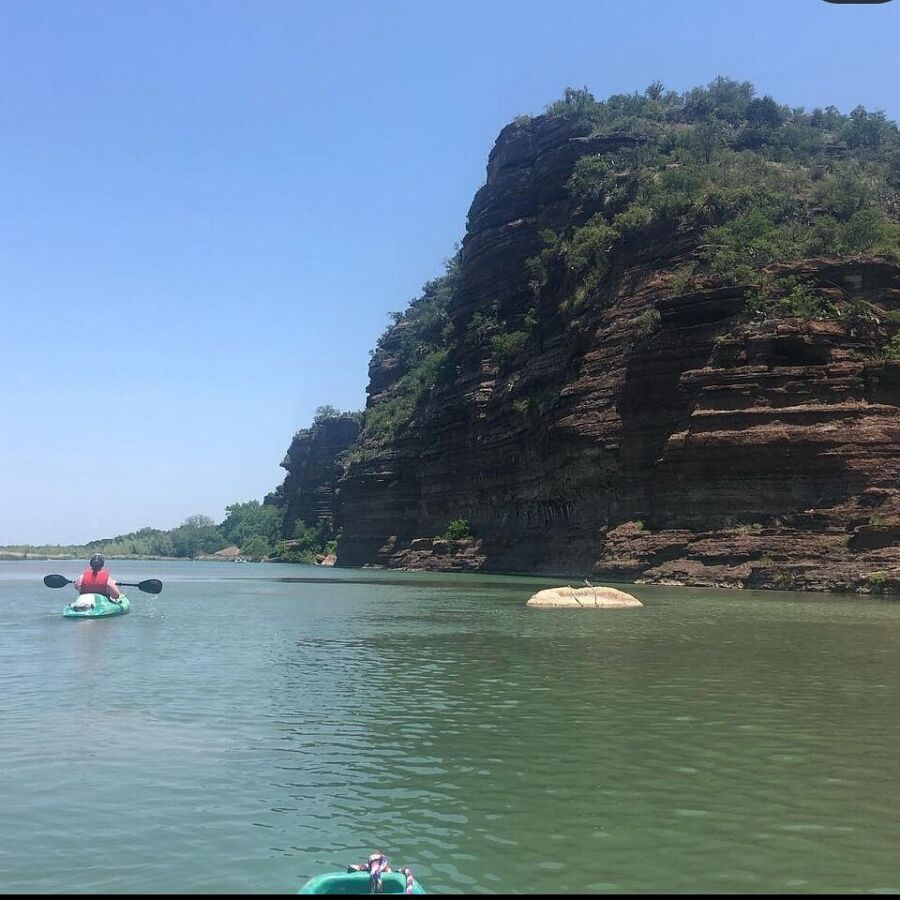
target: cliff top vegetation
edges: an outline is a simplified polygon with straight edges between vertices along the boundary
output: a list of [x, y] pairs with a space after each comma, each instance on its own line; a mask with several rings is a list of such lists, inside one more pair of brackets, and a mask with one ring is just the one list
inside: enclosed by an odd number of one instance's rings
[[[575, 162], [567, 186], [573, 210], [567, 228], [542, 232], [543, 249], [524, 263], [532, 298], [511, 315], [495, 307], [475, 311], [465, 333], [454, 332], [449, 315], [460, 280], [460, 252], [403, 312], [392, 314], [393, 322], [379, 339], [373, 356], [391, 358], [396, 379], [366, 410], [361, 446], [377, 447], [401, 434], [437, 383], [452, 376], [452, 361], [462, 340], [485, 337], [499, 367], [526, 348], [536, 322], [536, 308], [552, 305], [568, 320], [605, 303], [616, 260], [651, 236], [692, 237], [694, 249], [688, 262], [669, 274], [669, 293], [676, 295], [715, 285], [736, 285], [745, 289], [747, 317], [833, 318], [861, 314], [858, 305], [839, 305], [810, 286], [772, 272], [774, 264], [811, 257], [872, 257], [900, 261], [900, 130], [883, 113], [858, 106], [846, 115], [831, 106], [811, 111], [778, 103], [772, 96], [758, 97], [751, 83], [719, 77], [707, 85], [677, 94], [656, 81], [644, 91], [597, 100], [586, 88], [570, 88], [539, 117], [520, 116], [508, 130], [537, 129], [550, 120], [566, 119], [585, 136], [628, 136], [618, 150], [586, 153]], [[889, 335], [879, 353], [898, 356], [896, 335]], [[898, 326], [896, 310], [886, 312], [890, 329]]]

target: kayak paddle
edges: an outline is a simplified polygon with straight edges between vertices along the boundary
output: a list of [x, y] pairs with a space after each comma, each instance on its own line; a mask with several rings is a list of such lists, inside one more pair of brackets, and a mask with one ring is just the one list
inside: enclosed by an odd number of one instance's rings
[[[115, 582], [120, 586], [136, 587], [140, 590], [148, 593], [157, 594], [161, 592], [163, 586], [161, 581], [157, 579], [148, 579], [137, 583]], [[52, 574], [44, 577], [43, 581], [46, 586], [53, 588], [59, 588], [69, 584], [74, 584], [73, 580], [68, 579], [63, 576], [56, 574]]]

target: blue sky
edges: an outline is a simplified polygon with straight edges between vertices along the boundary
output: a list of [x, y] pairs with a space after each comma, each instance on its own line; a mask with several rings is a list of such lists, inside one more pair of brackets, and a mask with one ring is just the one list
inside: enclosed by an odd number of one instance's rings
[[900, 3], [837, 6], [818, 0], [489, 0], [355, 2], [148, 0], [4, 0], [0, 14], [0, 295], [6, 341], [0, 360], [0, 543], [80, 542], [150, 525], [169, 529], [197, 512], [221, 520], [226, 503], [263, 498], [285, 475], [278, 466], [295, 430], [308, 425], [319, 404], [354, 410], [364, 406], [369, 352], [388, 323], [388, 311], [403, 309], [454, 250], [498, 130], [520, 113], [538, 114], [568, 86], [587, 86], [598, 98], [643, 88], [656, 79], [681, 92], [721, 74], [750, 81], [782, 103], [810, 108], [833, 104], [846, 113], [859, 103], [900, 119], [896, 39], [900, 31]]

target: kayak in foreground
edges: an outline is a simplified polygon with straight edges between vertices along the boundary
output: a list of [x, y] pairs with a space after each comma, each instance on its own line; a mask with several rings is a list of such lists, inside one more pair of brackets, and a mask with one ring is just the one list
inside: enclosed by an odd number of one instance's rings
[[80, 595], [77, 600], [66, 606], [63, 612], [63, 616], [69, 618], [97, 618], [124, 614], [129, 611], [130, 605], [128, 598], [122, 594], [118, 601], [113, 601], [105, 595], [88, 593]]
[[[368, 872], [359, 872], [330, 872], [313, 877], [299, 890], [297, 894], [372, 894], [371, 879]], [[407, 878], [403, 873], [394, 871], [381, 874], [381, 894], [426, 894], [424, 889], [413, 877], [411, 890], [408, 890]]]
[[411, 870], [407, 867], [399, 867], [396, 871], [390, 866], [387, 856], [379, 850], [368, 857], [365, 863], [350, 865], [345, 871], [332, 872], [313, 877], [296, 893], [301, 894], [368, 894], [372, 893], [401, 894], [422, 894], [427, 893], [414, 878]]

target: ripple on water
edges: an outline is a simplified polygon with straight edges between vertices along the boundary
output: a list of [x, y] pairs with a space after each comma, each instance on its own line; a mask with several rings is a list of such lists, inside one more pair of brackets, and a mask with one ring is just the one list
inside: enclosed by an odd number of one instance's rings
[[[384, 849], [396, 864], [409, 864], [431, 892], [895, 892], [900, 728], [891, 702], [900, 684], [900, 610], [892, 606], [739, 594], [635, 587], [648, 606], [630, 616], [534, 615], [522, 605], [534, 580], [413, 578], [325, 581], [275, 581], [226, 568], [207, 580], [200, 564], [167, 571], [166, 593], [105, 628], [70, 628], [50, 603], [0, 635], [0, 789], [6, 815], [0, 819], [0, 882], [10, 892], [293, 892], [304, 879]], [[96, 847], [116, 841], [118, 854], [72, 853], [73, 838]], [[0, 603], [18, 599], [22, 584], [0, 573]], [[151, 564], [135, 577], [159, 577]]]

